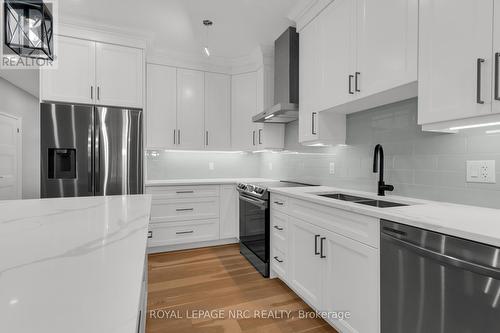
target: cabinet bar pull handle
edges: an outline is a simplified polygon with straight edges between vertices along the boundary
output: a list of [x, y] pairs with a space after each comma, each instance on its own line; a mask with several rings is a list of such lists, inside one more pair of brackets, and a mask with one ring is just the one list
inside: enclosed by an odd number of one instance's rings
[[359, 75], [362, 73], [358, 72], [355, 72], [355, 90], [356, 92], [360, 92], [362, 91], [358, 89], [358, 83]]
[[285, 230], [283, 228], [275, 225], [274, 228], [280, 231]]
[[259, 144], [262, 144], [262, 129], [259, 129], [259, 135], [258, 133], [259, 141], [258, 139]]
[[283, 263], [283, 260], [280, 260], [278, 256], [275, 256], [274, 258], [277, 262], [282, 263]]
[[253, 146], [257, 145], [256, 144], [255, 135], [255, 131], [253, 131]]
[[93, 100], [93, 91], [94, 87], [92, 85], [91, 87], [91, 100]]
[[181, 142], [181, 131], [182, 130], [178, 129], [178, 143], [180, 146]]
[[484, 59], [480, 58], [478, 58], [477, 61], [477, 104], [484, 104], [484, 102], [481, 98], [481, 85], [482, 77], [481, 73], [482, 65], [485, 61]]
[[498, 51], [495, 55], [495, 91], [494, 95], [495, 100], [500, 100], [499, 83], [499, 79], [500, 71], [499, 66], [500, 66], [499, 62], [500, 58], [500, 54]]
[[210, 145], [209, 144], [209, 133], [207, 129], [206, 134], [206, 146]]
[[98, 86], [97, 89], [97, 100], [100, 100], [100, 86]]
[[174, 135], [173, 139], [174, 137], [174, 146], [176, 143], [176, 129], [173, 130]]
[[177, 235], [190, 234], [194, 233], [194, 231], [192, 230], [190, 231], [188, 231], [176, 232]]
[[178, 212], [191, 211], [194, 211], [194, 208], [180, 208], [175, 210]]
[[278, 201], [274, 201], [274, 204], [281, 206], [285, 204], [283, 203]]
[[176, 191], [176, 194], [187, 194], [194, 193], [194, 191], [192, 190], [188, 190], [186, 191]]
[[320, 235], [315, 235], [315, 255], [320, 255], [320, 252], [318, 250], [318, 240], [320, 237]]
[[354, 92], [352, 90], [352, 80], [354, 77], [354, 75], [349, 75], [348, 81], [349, 81], [348, 87], [349, 87], [348, 93], [350, 94], [354, 94]]
[[316, 129], [316, 121], [315, 121], [317, 114], [317, 112], [312, 112], [312, 129], [311, 133], [314, 135], [316, 135], [317, 134]]
[[323, 252], [324, 248], [324, 240], [326, 240], [325, 236], [324, 238], [323, 236], [320, 240], [320, 258], [326, 258], [326, 257]]

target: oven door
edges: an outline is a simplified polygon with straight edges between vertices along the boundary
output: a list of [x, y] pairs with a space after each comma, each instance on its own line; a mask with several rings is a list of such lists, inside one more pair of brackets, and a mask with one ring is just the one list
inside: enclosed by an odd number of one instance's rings
[[270, 222], [268, 201], [249, 196], [242, 193], [240, 193], [239, 202], [240, 200], [240, 217], [239, 221], [240, 225], [240, 242], [244, 245], [263, 262], [268, 264], [269, 260], [269, 220]]

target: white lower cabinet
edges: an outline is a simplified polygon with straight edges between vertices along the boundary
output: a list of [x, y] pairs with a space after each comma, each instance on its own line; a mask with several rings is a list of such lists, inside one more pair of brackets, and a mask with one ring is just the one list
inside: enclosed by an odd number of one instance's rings
[[225, 243], [236, 242], [238, 235], [238, 196], [235, 185], [208, 185], [176, 186], [146, 186], [146, 194], [152, 194], [152, 202], [148, 248], [162, 248], [168, 250], [168, 246], [176, 246], [185, 244], [183, 248], [193, 248], [198, 247], [197, 243], [206, 242], [216, 242]]
[[322, 301], [324, 274], [324, 261], [320, 256], [320, 239], [323, 230], [311, 224], [294, 218], [290, 218], [291, 225], [290, 238], [289, 260], [290, 264], [289, 280], [292, 287], [308, 304], [317, 309], [322, 309]]
[[333, 324], [343, 332], [378, 332], [379, 319], [379, 254], [378, 250], [332, 232], [324, 232], [325, 241], [324, 250], [326, 262], [325, 266], [323, 292], [323, 311], [331, 312], [340, 311], [350, 311], [349, 319], [333, 321]]
[[[341, 333], [380, 333], [380, 317], [379, 302], [380, 298], [379, 263], [379, 243], [374, 241], [379, 232], [379, 220], [370, 217], [279, 195], [271, 194], [271, 201], [271, 275], [281, 279], [315, 310], [327, 313], [327, 321]], [[339, 314], [345, 315], [342, 320], [335, 318]], [[330, 215], [330, 224], [325, 218]], [[286, 210], [282, 209], [286, 202]]]

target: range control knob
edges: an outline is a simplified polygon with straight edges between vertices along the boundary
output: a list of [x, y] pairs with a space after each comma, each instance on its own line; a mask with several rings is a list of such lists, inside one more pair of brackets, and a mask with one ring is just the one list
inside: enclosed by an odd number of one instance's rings
[[263, 188], [257, 187], [255, 188], [255, 192], [259, 194], [263, 194], [265, 190]]
[[246, 188], [247, 191], [252, 192], [254, 191], [255, 187], [252, 185], [247, 185]]

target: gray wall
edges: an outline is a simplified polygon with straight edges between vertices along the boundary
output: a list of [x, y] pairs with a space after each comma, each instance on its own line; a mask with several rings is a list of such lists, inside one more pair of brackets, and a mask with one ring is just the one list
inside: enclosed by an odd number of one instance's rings
[[[485, 134], [486, 130], [497, 129], [493, 128], [468, 130], [457, 134], [439, 134], [422, 132], [417, 123], [417, 100], [415, 99], [350, 115], [347, 119], [347, 146], [340, 146], [329, 148], [313, 148], [298, 146], [298, 128], [296, 122], [286, 126], [286, 147], [289, 152], [275, 153], [263, 153], [261, 160], [261, 176], [266, 177], [301, 181], [376, 192], [377, 175], [372, 174], [373, 149], [375, 144], [382, 143], [385, 151], [386, 178], [388, 183], [395, 185], [395, 194], [426, 199], [500, 208], [500, 134]], [[466, 183], [466, 160], [496, 160], [497, 184], [476, 184]], [[335, 162], [335, 175], [329, 175], [329, 162]]]
[[[260, 177], [260, 155], [250, 153], [206, 152], [188, 152], [154, 151], [158, 155], [154, 157], [151, 151], [147, 153], [146, 166], [147, 178], [150, 180], [169, 179], [204, 178], [217, 178]], [[214, 162], [214, 170], [209, 169], [209, 162]]]
[[22, 90], [0, 77], [0, 112], [22, 117], [22, 123], [23, 127], [22, 136], [22, 180], [23, 184], [22, 188], [23, 198], [39, 198], [39, 186], [40, 159], [39, 154], [39, 103], [36, 97]]

